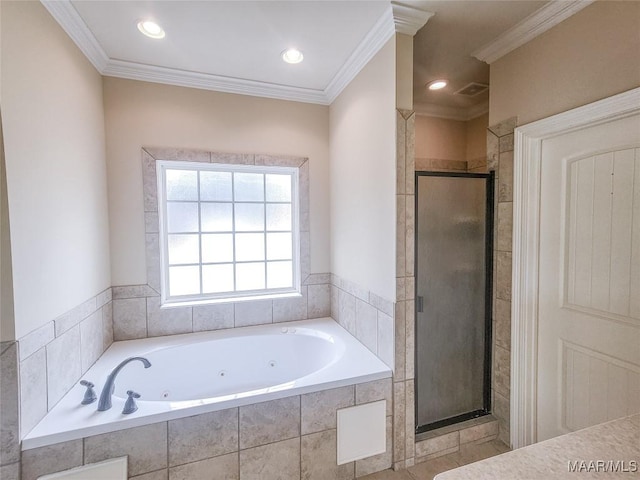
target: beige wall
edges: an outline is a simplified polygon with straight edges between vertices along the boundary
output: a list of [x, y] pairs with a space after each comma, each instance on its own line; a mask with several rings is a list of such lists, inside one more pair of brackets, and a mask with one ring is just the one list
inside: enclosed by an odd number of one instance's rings
[[311, 273], [324, 273], [329, 271], [328, 129], [328, 107], [322, 106], [111, 78], [104, 78], [104, 87], [112, 256], [112, 285], [146, 284], [144, 227], [141, 158], [141, 146], [170, 147], [241, 153], [259, 153], [293, 155], [308, 157], [310, 166]]
[[514, 116], [518, 116], [518, 126], [629, 90], [640, 85], [640, 1], [597, 1], [532, 41], [517, 49], [491, 65], [490, 126]]
[[487, 113], [476, 118], [466, 122], [466, 160], [469, 162], [478, 159], [485, 159], [487, 154], [487, 130], [489, 118], [489, 114]]
[[15, 331], [13, 297], [13, 282], [11, 260], [11, 252], [6, 181], [6, 173], [2, 124], [1, 111], [0, 112], [0, 341], [8, 341], [15, 340]]
[[416, 158], [421, 158], [464, 161], [466, 158], [466, 122], [420, 115], [416, 115], [415, 126], [415, 154]]
[[1, 5], [2, 65], [2, 115], [4, 134], [13, 263], [16, 338], [22, 336], [110, 286], [108, 226], [103, 105], [101, 77], [39, 2], [20, 2], [2, 1]]
[[389, 300], [395, 300], [395, 234], [396, 222], [395, 199], [396, 175], [395, 114], [396, 98], [395, 78], [396, 68], [396, 46], [394, 37], [386, 44], [345, 89], [330, 107], [331, 211], [331, 272]]

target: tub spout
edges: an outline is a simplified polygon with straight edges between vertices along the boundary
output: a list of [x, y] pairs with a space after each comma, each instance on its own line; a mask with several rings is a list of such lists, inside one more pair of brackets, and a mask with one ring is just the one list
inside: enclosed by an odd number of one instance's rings
[[115, 378], [123, 367], [130, 362], [136, 360], [141, 361], [146, 369], [147, 368], [151, 367], [151, 363], [144, 357], [131, 357], [126, 359], [116, 366], [108, 376], [100, 395], [97, 411], [105, 411], [111, 408], [112, 404], [112, 397], [115, 387]]

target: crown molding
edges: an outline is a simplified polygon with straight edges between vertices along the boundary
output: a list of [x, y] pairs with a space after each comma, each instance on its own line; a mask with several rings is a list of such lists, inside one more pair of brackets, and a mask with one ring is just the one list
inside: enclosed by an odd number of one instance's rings
[[186, 87], [230, 93], [317, 104], [328, 105], [324, 91], [290, 86], [281, 85], [223, 76], [185, 71], [176, 69], [116, 60], [110, 60], [101, 74], [107, 76]]
[[96, 38], [88, 28], [69, 0], [41, 0], [42, 4], [68, 35], [97, 70], [98, 72], [102, 73], [106, 66], [109, 60], [108, 56], [99, 44]]
[[396, 32], [412, 36], [416, 34], [419, 29], [423, 27], [434, 14], [434, 13], [422, 10], [410, 5], [395, 1], [391, 1], [392, 14]]
[[371, 29], [342, 66], [337, 73], [324, 90], [327, 104], [332, 103], [335, 99], [363, 68], [380, 50], [395, 33], [395, 27], [392, 15], [390, 10], [386, 10], [380, 17]]
[[446, 106], [428, 103], [414, 104], [414, 110], [417, 115], [431, 117], [460, 121], [469, 121], [474, 119], [489, 112], [489, 103], [488, 100], [470, 107], [460, 107]]
[[569, 1], [555, 0], [550, 2], [499, 36], [491, 42], [472, 53], [473, 57], [490, 64], [540, 35], [591, 4], [595, 0], [573, 0]]
[[107, 55], [73, 6], [70, 0], [40, 0], [45, 7], [101, 75], [107, 76], [238, 94], [325, 105], [329, 105], [355, 77], [396, 32], [412, 35], [427, 22], [433, 14], [410, 6], [392, 2], [391, 8], [385, 11], [324, 89], [320, 90], [275, 84], [244, 79], [189, 71], [111, 59]]

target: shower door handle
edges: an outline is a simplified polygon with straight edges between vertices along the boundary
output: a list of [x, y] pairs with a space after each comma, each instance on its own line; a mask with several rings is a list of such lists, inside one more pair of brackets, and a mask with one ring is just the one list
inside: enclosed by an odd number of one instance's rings
[[424, 300], [423, 296], [417, 296], [416, 299], [416, 309], [417, 313], [421, 313], [423, 312], [424, 304]]

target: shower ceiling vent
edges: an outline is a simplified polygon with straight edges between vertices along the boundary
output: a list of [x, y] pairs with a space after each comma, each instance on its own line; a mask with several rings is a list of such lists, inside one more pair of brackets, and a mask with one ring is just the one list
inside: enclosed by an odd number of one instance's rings
[[467, 85], [454, 93], [456, 95], [461, 95], [471, 97], [475, 96], [488, 90], [489, 86], [490, 85], [473, 82]]

